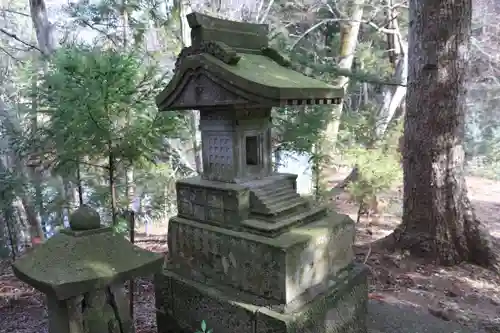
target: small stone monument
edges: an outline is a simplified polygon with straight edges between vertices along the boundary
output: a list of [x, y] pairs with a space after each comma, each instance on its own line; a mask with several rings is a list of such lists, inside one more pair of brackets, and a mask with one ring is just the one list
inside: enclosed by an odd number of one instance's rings
[[271, 155], [271, 108], [277, 106], [339, 103], [344, 91], [292, 70], [290, 62], [268, 46], [268, 25], [233, 22], [195, 13], [187, 15], [191, 30], [192, 46], [183, 49], [178, 57], [174, 77], [156, 100], [160, 111], [194, 109], [200, 110], [200, 128], [202, 137], [203, 175], [177, 182], [178, 215], [170, 220], [168, 232], [169, 258], [164, 271], [155, 277], [158, 327], [159, 333], [195, 332], [202, 321], [216, 333], [281, 333], [300, 332], [323, 333], [366, 333], [365, 317], [368, 292], [366, 267], [353, 263], [354, 222], [350, 218], [313, 203], [300, 196], [296, 190], [296, 175], [273, 173]]
[[111, 228], [101, 227], [100, 218], [96, 211], [85, 205], [77, 209], [70, 217], [70, 228], [63, 230], [29, 253], [17, 260], [13, 265], [14, 274], [21, 280], [46, 294], [49, 320], [49, 333], [131, 333], [135, 332], [129, 313], [128, 301], [122, 283], [132, 278], [156, 273], [160, 271], [164, 262], [163, 255], [147, 251], [135, 246], [123, 237], [114, 233]]

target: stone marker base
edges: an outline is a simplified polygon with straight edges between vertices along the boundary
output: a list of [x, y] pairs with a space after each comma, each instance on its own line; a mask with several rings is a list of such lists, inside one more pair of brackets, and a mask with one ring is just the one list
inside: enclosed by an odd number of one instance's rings
[[236, 292], [225, 291], [190, 280], [170, 271], [166, 271], [155, 276], [156, 298], [158, 333], [193, 333], [200, 330], [201, 323], [204, 319], [208, 328], [214, 333], [366, 333], [367, 298], [368, 294], [367, 277], [367, 268], [362, 265], [354, 265], [338, 277], [331, 280], [330, 287], [312, 297], [311, 301], [297, 310], [288, 313], [275, 307], [267, 307], [257, 306], [241, 300], [245, 298]]

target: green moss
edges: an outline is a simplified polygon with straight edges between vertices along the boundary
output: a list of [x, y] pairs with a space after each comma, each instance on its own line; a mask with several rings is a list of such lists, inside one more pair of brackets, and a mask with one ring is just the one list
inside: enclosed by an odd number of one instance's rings
[[204, 52], [209, 54], [213, 56], [227, 64], [232, 65], [236, 65], [239, 61], [241, 57], [237, 52], [225, 43], [220, 41], [208, 41], [201, 44], [200, 52]]
[[[343, 89], [304, 75], [294, 70], [289, 60], [268, 46], [267, 33], [267, 25], [241, 24], [235, 22], [213, 18], [199, 14], [194, 14], [188, 17], [194, 30], [199, 29], [197, 38], [193, 39], [194, 55], [191, 47], [182, 52], [176, 64], [176, 72], [173, 79], [156, 99], [157, 106], [162, 110], [184, 109], [191, 106], [196, 105], [196, 101], [183, 102], [175, 106], [175, 100], [181, 96], [186, 84], [192, 84], [189, 76], [202, 74], [206, 72], [236, 95], [240, 95], [252, 105], [278, 106], [284, 103], [297, 104], [296, 100], [321, 103], [328, 102], [338, 103], [345, 93]], [[212, 47], [208, 50], [203, 50], [204, 45]]]
[[[243, 53], [240, 60], [237, 65], [233, 66], [227, 64], [207, 54], [202, 54], [192, 57], [183, 64], [181, 71], [185, 71], [197, 65], [209, 70], [213, 75], [235, 87], [251, 93], [261, 98], [266, 98], [274, 100], [292, 100], [315, 99], [337, 99], [343, 97], [343, 89], [333, 86], [321, 81], [304, 75], [292, 69], [282, 66], [273, 60], [265, 56], [257, 54], [249, 54]], [[175, 79], [171, 83], [176, 84]]]
[[150, 252], [133, 245], [123, 237], [110, 232], [105, 232], [86, 236], [75, 237], [62, 233], [56, 235], [27, 255], [16, 261], [13, 265], [14, 272], [18, 278], [45, 293], [55, 293], [60, 300], [75, 296], [96, 288], [102, 287], [114, 280], [124, 280], [140, 275], [147, 275], [159, 271], [163, 263], [163, 255]]
[[76, 231], [96, 229], [100, 228], [101, 224], [99, 215], [97, 211], [86, 205], [82, 205], [70, 215], [69, 219], [69, 223], [72, 230]]
[[240, 60], [236, 66], [232, 66], [224, 63], [219, 60], [212, 57], [211, 61], [216, 61], [219, 66], [244, 80], [268, 86], [279, 88], [301, 88], [324, 89], [332, 89], [335, 88], [319, 80], [308, 77], [298, 72], [282, 66], [273, 60], [265, 56], [253, 54], [243, 54]]
[[276, 50], [272, 48], [268, 47], [261, 50], [262, 54], [263, 55], [271, 59], [280, 65], [284, 67], [290, 67], [291, 65], [291, 61]]

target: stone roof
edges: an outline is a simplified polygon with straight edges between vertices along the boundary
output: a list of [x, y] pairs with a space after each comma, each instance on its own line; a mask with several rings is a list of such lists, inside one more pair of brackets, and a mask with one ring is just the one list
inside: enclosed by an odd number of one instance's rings
[[[111, 228], [105, 228], [97, 227], [95, 222], [92, 218], [85, 228], [85, 223], [72, 221], [72, 228], [78, 226], [76, 230], [68, 229], [64, 230], [52, 237], [29, 253], [15, 261], [13, 265], [14, 274], [22, 281], [32, 286], [43, 293], [52, 295], [61, 300], [77, 296], [96, 289], [101, 288], [113, 282], [123, 282], [133, 277], [149, 275], [160, 271], [164, 261], [163, 255], [142, 249], [132, 244], [125, 238], [113, 232]], [[84, 215], [80, 210], [74, 214], [73, 220], [77, 219]], [[88, 211], [84, 209], [83, 213]]]
[[176, 65], [176, 70], [173, 78], [156, 100], [158, 107], [162, 110], [196, 109], [223, 106], [253, 107], [310, 104], [327, 104], [338, 103], [343, 96], [343, 90], [295, 71], [290, 61], [268, 46], [268, 25], [254, 24], [224, 20], [197, 13], [192, 13], [187, 16], [191, 31], [192, 46], [183, 49], [179, 55]]

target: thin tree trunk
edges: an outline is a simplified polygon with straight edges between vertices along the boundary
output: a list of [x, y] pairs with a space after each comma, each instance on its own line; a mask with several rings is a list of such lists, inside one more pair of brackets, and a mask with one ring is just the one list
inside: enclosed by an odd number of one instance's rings
[[[38, 238], [42, 240], [44, 236], [43, 234], [39, 217], [33, 204], [30, 197], [25, 192], [23, 187], [18, 195], [21, 202], [20, 209], [23, 209], [26, 213], [26, 217], [29, 227], [29, 236], [32, 243]], [[21, 131], [19, 122], [17, 124], [15, 117], [10, 115], [8, 107], [0, 98], [0, 115], [3, 120], [3, 126], [7, 129], [7, 133], [18, 133]], [[19, 171], [22, 175], [29, 175], [29, 169], [15, 152], [11, 150], [8, 155], [14, 169]], [[10, 145], [10, 137], [5, 137], [8, 139]]]
[[43, 57], [48, 57], [54, 52], [56, 45], [53, 33], [52, 25], [51, 25], [49, 20], [45, 0], [29, 0], [30, 8], [30, 13], [34, 29], [35, 29], [38, 46], [42, 53]]
[[[318, 153], [321, 157], [318, 173], [318, 192], [323, 193], [329, 189], [332, 172], [333, 174], [331, 157], [335, 152], [336, 145], [344, 101], [342, 100], [339, 105], [334, 105], [331, 112], [332, 118], [328, 123], [322, 135], [322, 139], [318, 147]], [[354, 0], [351, 6], [351, 13], [350, 17], [351, 21], [347, 22], [341, 29], [341, 39], [340, 60], [337, 68], [343, 70], [351, 70], [352, 65], [357, 44], [360, 26], [362, 19], [365, 0]], [[349, 81], [349, 77], [342, 76], [338, 78], [338, 83], [340, 87], [347, 91]]]
[[[407, 89], [408, 63], [408, 49], [407, 44], [402, 41], [395, 8], [393, 8], [393, 0], [388, 0], [385, 4], [388, 8], [386, 12], [386, 19], [388, 23], [384, 28], [390, 30], [386, 33], [387, 43], [386, 49], [389, 60], [394, 70], [393, 77], [393, 82], [400, 82], [401, 86], [385, 86], [382, 94], [383, 96], [381, 106], [377, 113], [377, 122], [373, 130], [373, 139], [372, 144], [385, 136], [390, 124], [400, 120], [404, 114], [405, 106], [404, 102]], [[359, 176], [359, 169], [355, 165], [348, 176], [334, 187], [343, 189], [351, 183], [356, 181]], [[370, 144], [366, 149], [372, 148]]]
[[[46, 223], [44, 208], [42, 185], [43, 179], [41, 171], [37, 170], [37, 166], [35, 165], [30, 167], [29, 168], [30, 180], [32, 181], [35, 191], [35, 205], [37, 210], [36, 217], [41, 227], [42, 233], [38, 236], [43, 240], [47, 231], [45, 223]], [[38, 105], [37, 94], [36, 92], [38, 88], [38, 71], [35, 72], [32, 78], [31, 86], [33, 95], [31, 98], [31, 129], [32, 135], [35, 135], [38, 130]], [[39, 63], [37, 55], [33, 60], [35, 64]]]
[[18, 248], [17, 235], [13, 226], [15, 225], [15, 216], [14, 218], [12, 203], [9, 203], [10, 206], [6, 207], [4, 207], [3, 217], [6, 224], [7, 232], [9, 240], [11, 251], [11, 256], [12, 260], [16, 260]]
[[[46, 59], [51, 56], [55, 49], [55, 40], [53, 34], [52, 26], [49, 20], [45, 0], [29, 0], [30, 10], [30, 14], [35, 32], [39, 50], [42, 52], [42, 57]], [[31, 173], [35, 188], [35, 199], [37, 207], [39, 211], [38, 218], [42, 226], [42, 232], [39, 236], [43, 241], [44, 237], [45, 227], [44, 225], [46, 221], [42, 193], [42, 176], [41, 172], [32, 167]], [[32, 130], [37, 131], [38, 124], [37, 115], [37, 103], [36, 96], [34, 96], [32, 102], [33, 109]], [[37, 82], [38, 76], [34, 74], [33, 83], [33, 89], [37, 89]], [[42, 69], [46, 70], [46, 61], [41, 61]]]
[[112, 148], [110, 141], [109, 145], [108, 168], [108, 181], [111, 198], [111, 210], [112, 226], [116, 226], [118, 222], [117, 211], [117, 201], [116, 192], [115, 175], [116, 165], [114, 156], [111, 150]]
[[[79, 207], [80, 205], [81, 207], [84, 203], [84, 192], [83, 188], [81, 172], [81, 167], [79, 163], [77, 166], [76, 175], [78, 198]], [[72, 204], [76, 202], [73, 197]]]
[[[199, 130], [199, 115], [198, 111], [192, 110], [190, 114], [190, 118], [189, 121], [192, 149], [194, 156], [195, 166], [197, 174], [201, 174], [203, 170], [203, 167], [201, 155], [201, 134]], [[178, 8], [179, 17], [181, 29], [181, 35], [183, 47], [187, 47], [191, 46], [191, 42], [190, 29], [186, 16], [191, 12], [191, 7], [188, 1], [184, 0], [176, 0], [175, 3]]]
[[403, 158], [404, 178], [403, 223], [394, 234], [398, 246], [408, 250], [414, 255], [428, 257], [441, 264], [452, 265], [465, 260], [490, 267], [495, 264], [496, 258], [491, 245], [491, 239], [484, 225], [476, 219], [468, 197], [464, 174], [464, 158], [465, 96], [472, 6], [471, 0], [450, 0], [422, 1], [410, 0], [409, 58], [409, 85], [405, 120]]
[[26, 218], [30, 227], [30, 235], [32, 243], [36, 242], [36, 237], [43, 241], [44, 237], [42, 228], [37, 215], [36, 211], [27, 196], [23, 194], [20, 197], [22, 204], [26, 214]]

